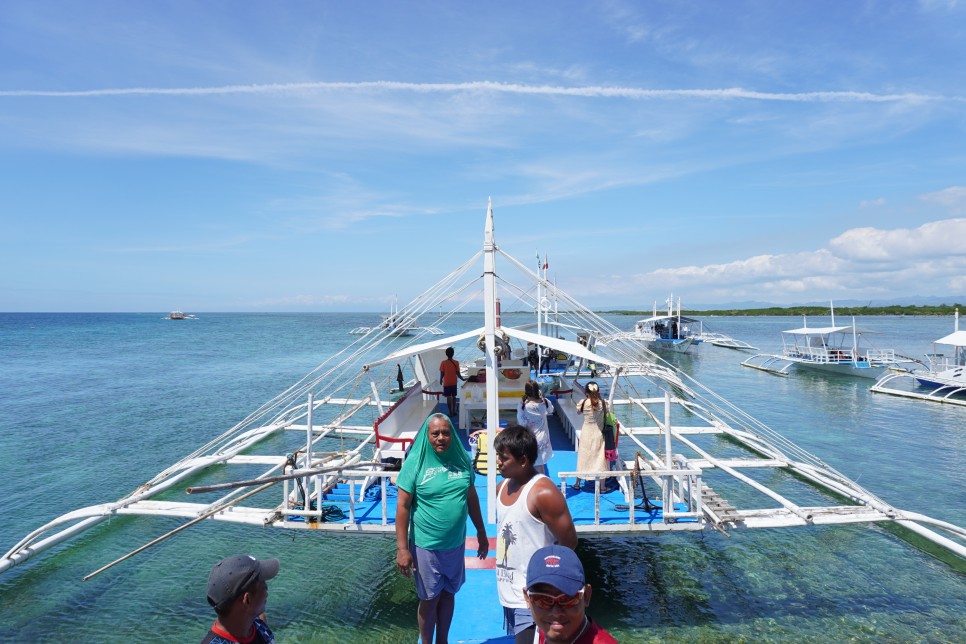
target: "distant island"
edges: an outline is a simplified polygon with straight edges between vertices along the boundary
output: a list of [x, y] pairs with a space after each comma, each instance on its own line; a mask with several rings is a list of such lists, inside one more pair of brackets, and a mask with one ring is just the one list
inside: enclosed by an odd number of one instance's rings
[[[946, 305], [903, 305], [846, 307], [835, 307], [835, 316], [952, 316], [957, 308], [962, 309], [966, 312], [966, 306], [960, 304]], [[773, 307], [753, 309], [687, 310], [682, 310], [681, 314], [689, 317], [710, 316], [830, 316], [829, 306], [793, 306], [791, 307]], [[640, 317], [650, 317], [653, 311], [612, 310], [604, 313], [620, 315], [628, 315]]]

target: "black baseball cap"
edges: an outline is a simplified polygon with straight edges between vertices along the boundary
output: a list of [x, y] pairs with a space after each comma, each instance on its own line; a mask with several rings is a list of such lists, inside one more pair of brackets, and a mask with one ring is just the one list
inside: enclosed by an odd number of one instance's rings
[[278, 559], [268, 559], [260, 561], [249, 555], [239, 555], [223, 559], [214, 566], [209, 576], [207, 592], [207, 599], [210, 605], [216, 608], [223, 607], [235, 599], [242, 591], [257, 580], [266, 581], [276, 576], [280, 568], [280, 563]]

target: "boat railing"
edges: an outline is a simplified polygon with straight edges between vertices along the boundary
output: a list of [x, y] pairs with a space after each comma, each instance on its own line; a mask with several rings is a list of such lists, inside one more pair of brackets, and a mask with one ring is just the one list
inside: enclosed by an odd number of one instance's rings
[[[678, 468], [643, 468], [636, 471], [628, 470], [614, 470], [593, 472], [575, 471], [559, 472], [560, 488], [566, 498], [568, 491], [568, 479], [580, 479], [594, 482], [594, 525], [600, 525], [600, 511], [601, 489], [606, 479], [615, 478], [619, 481], [628, 507], [627, 523], [631, 525], [635, 524], [636, 510], [643, 510], [634, 503], [635, 493], [633, 488], [636, 477], [658, 479], [661, 489], [662, 508], [661, 517], [662, 522], [667, 524], [682, 520], [699, 520], [703, 515], [701, 492], [702, 488], [702, 470]], [[683, 508], [678, 508], [678, 504], [683, 504]]]
[[927, 360], [930, 371], [936, 372], [948, 370], [960, 365], [956, 364], [955, 357], [940, 353], [927, 353], [925, 356]]
[[[290, 480], [283, 481], [283, 500], [280, 510], [286, 520], [292, 520], [293, 516], [308, 521], [325, 521], [328, 510], [322, 498], [324, 494], [338, 483], [344, 483], [349, 488], [345, 500], [348, 505], [347, 521], [350, 525], [356, 523], [356, 506], [362, 502], [362, 495], [374, 485], [378, 485], [380, 490], [381, 526], [389, 526], [388, 487], [394, 477], [398, 475], [398, 471], [378, 470], [367, 468], [351, 469], [360, 459], [356, 458], [354, 462], [347, 463], [345, 469], [325, 474], [314, 474], [301, 479], [303, 499], [306, 492], [311, 503], [298, 503], [295, 484], [290, 489]], [[296, 470], [290, 473], [298, 476], [300, 471]], [[378, 479], [378, 483], [374, 483], [374, 479]]]
[[786, 357], [805, 360], [816, 363], [828, 363], [839, 360], [833, 360], [831, 351], [825, 347], [813, 347], [797, 345], [789, 348], [784, 352]]
[[896, 362], [895, 351], [890, 349], [868, 349], [865, 357], [870, 362]]

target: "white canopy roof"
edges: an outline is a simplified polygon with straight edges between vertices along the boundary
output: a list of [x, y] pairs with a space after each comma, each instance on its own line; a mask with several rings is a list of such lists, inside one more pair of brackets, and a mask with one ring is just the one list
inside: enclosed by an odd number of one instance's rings
[[[853, 326], [822, 327], [807, 327], [783, 331], [782, 333], [794, 335], [826, 335], [834, 333], [852, 334], [853, 330]], [[870, 329], [860, 328], [862, 327], [854, 327], [856, 334], [879, 333]]]
[[[535, 334], [525, 331], [520, 328], [503, 327], [499, 329], [509, 336], [525, 342], [532, 343], [609, 366], [617, 366], [617, 364], [598, 355], [579, 343], [549, 336]], [[397, 351], [380, 360], [369, 363], [367, 366], [371, 367], [395, 361], [430, 350], [449, 346], [458, 342], [470, 339], [477, 338], [484, 333], [485, 328], [481, 327], [458, 335], [437, 338], [429, 342], [413, 345]], [[529, 324], [523, 328], [530, 328]]]
[[635, 324], [642, 324], [655, 323], [659, 321], [678, 320], [689, 323], [698, 322], [698, 319], [685, 316], [672, 315], [668, 315], [659, 315], [640, 320]]
[[474, 330], [453, 336], [448, 336], [424, 343], [413, 345], [397, 351], [380, 360], [368, 363], [367, 367], [375, 366], [399, 360], [428, 350], [441, 348], [465, 340], [478, 337], [483, 333], [485, 328], [481, 327]]
[[949, 335], [934, 341], [937, 344], [944, 344], [963, 347], [966, 347], [966, 331], [957, 331]]
[[508, 335], [523, 341], [551, 348], [565, 353], [610, 366], [614, 367], [618, 364], [596, 354], [580, 343], [532, 333], [515, 328], [504, 327], [503, 331]]

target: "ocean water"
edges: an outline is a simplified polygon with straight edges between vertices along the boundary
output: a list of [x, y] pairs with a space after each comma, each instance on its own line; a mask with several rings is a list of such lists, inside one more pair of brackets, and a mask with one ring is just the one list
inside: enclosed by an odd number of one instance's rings
[[[294, 382], [347, 342], [347, 330], [379, 319], [371, 314], [211, 314], [194, 321], [172, 322], [157, 314], [0, 314], [0, 547], [5, 550], [30, 531], [66, 510], [114, 500], [229, 427]], [[594, 590], [591, 614], [622, 642], [908, 642], [966, 642], [966, 566], [929, 555], [912, 535], [892, 527], [851, 526], [597, 539], [579, 548]], [[182, 524], [177, 519], [118, 517], [0, 576], [0, 641], [198, 641], [213, 619], [203, 594], [211, 558], [241, 552], [282, 558], [284, 571], [270, 584], [269, 617], [279, 642], [416, 642], [413, 586], [394, 571], [394, 540], [377, 537], [352, 538], [202, 522], [84, 583], [82, 576]], [[696, 354], [670, 358], [705, 385], [897, 507], [966, 526], [966, 409], [868, 393], [869, 380], [796, 373], [785, 379], [739, 366], [744, 353], [703, 345]], [[875, 343], [919, 358], [932, 340], [951, 331], [950, 319], [875, 317], [857, 321], [882, 332]], [[779, 330], [800, 326], [799, 318], [719, 318], [706, 318], [706, 325], [770, 351], [779, 348]], [[614, 316], [616, 325], [630, 329], [634, 318]]]

